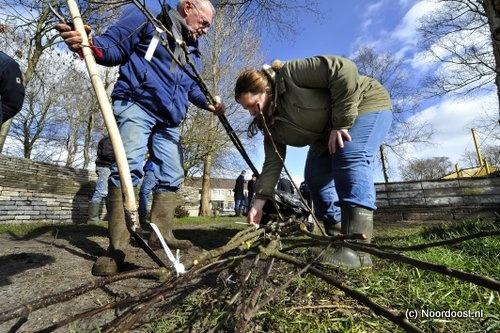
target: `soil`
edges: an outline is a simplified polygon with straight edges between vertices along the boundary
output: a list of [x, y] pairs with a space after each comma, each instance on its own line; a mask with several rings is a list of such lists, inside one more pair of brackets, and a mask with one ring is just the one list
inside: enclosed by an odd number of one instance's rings
[[[92, 265], [98, 256], [104, 253], [108, 243], [105, 226], [83, 225], [79, 226], [43, 226], [22, 237], [17, 237], [13, 234], [0, 234], [0, 313], [44, 296], [67, 290], [98, 279], [91, 274]], [[150, 277], [120, 281], [85, 294], [64, 303], [57, 304], [32, 312], [27, 320], [18, 318], [0, 324], [0, 332], [31, 332], [45, 328], [67, 317], [121, 298], [125, 296], [137, 294], [159, 283]], [[184, 227], [175, 231], [176, 237], [190, 239], [196, 245], [207, 249], [220, 246], [237, 231], [227, 229], [215, 230], [202, 230], [198, 227]], [[119, 312], [108, 311], [99, 317], [91, 320], [85, 319], [56, 330], [56, 332], [81, 331], [94, 331], [120, 314]], [[139, 266], [153, 268], [158, 266], [139, 248], [130, 246], [127, 261]], [[183, 254], [185, 260], [200, 251], [200, 247]], [[166, 262], [166, 255], [160, 251], [156, 252]], [[196, 239], [204, 244], [196, 243]], [[212, 240], [206, 243], [206, 239]]]

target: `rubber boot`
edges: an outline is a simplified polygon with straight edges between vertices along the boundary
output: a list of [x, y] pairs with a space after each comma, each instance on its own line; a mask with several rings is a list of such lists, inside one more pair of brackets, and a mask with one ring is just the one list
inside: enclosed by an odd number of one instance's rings
[[126, 226], [124, 212], [122, 193], [120, 188], [110, 188], [108, 194], [109, 210], [108, 215], [109, 219], [108, 223], [109, 245], [106, 254], [98, 258], [94, 264], [92, 270], [92, 274], [96, 276], [106, 276], [117, 273], [124, 262], [126, 249], [129, 245], [130, 235]]
[[341, 222], [335, 223], [333, 223], [329, 221], [323, 221], [323, 225], [325, 230], [325, 233], [330, 236], [335, 236], [341, 234]]
[[99, 216], [101, 204], [99, 203], [95, 203], [89, 202], [88, 209], [88, 218], [87, 223], [90, 224], [96, 223], [100, 221]]
[[[164, 192], [162, 193], [154, 193], [151, 211], [151, 222], [157, 225], [167, 244], [170, 247], [178, 249], [190, 249], [193, 245], [189, 240], [179, 240], [175, 238], [172, 232], [172, 226], [175, 210], [179, 203], [176, 194], [172, 192]], [[162, 247], [160, 242], [155, 233], [152, 231], [148, 243], [150, 247], [157, 249]]]
[[[341, 206], [341, 233], [344, 234], [360, 233], [365, 235], [367, 239], [365, 240], [358, 240], [358, 242], [365, 243], [370, 243], [373, 233], [373, 211], [371, 210], [356, 206], [346, 206]], [[343, 266], [341, 267], [354, 268], [367, 267], [372, 266], [371, 256], [365, 252], [355, 251], [347, 247], [341, 246], [338, 248], [330, 251], [323, 255], [322, 262], [328, 265]]]

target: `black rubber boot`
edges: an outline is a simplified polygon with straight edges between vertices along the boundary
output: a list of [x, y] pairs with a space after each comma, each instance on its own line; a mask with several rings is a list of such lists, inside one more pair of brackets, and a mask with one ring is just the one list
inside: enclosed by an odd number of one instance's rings
[[[177, 249], [189, 249], [194, 245], [188, 240], [179, 240], [175, 238], [172, 232], [172, 225], [174, 217], [175, 209], [178, 206], [179, 202], [175, 193], [171, 192], [165, 192], [161, 193], [154, 193], [151, 211], [151, 222], [157, 225], [168, 246]], [[161, 248], [161, 244], [155, 233], [152, 231], [148, 242], [149, 246], [155, 249]]]
[[88, 207], [88, 216], [87, 223], [90, 224], [96, 223], [100, 221], [99, 215], [100, 211], [101, 205], [100, 203], [95, 203], [89, 202]]
[[[370, 243], [373, 233], [373, 211], [371, 210], [356, 206], [341, 206], [341, 213], [342, 217], [341, 224], [341, 233], [344, 234], [360, 233], [365, 235], [367, 239], [362, 241], [360, 240], [357, 242], [366, 243]], [[354, 268], [367, 267], [372, 266], [371, 256], [365, 252], [355, 251], [347, 247], [341, 246], [339, 248], [330, 250], [323, 255], [322, 262], [328, 265], [343, 266], [341, 267]]]
[[323, 225], [325, 229], [326, 234], [330, 236], [335, 236], [341, 234], [341, 222], [335, 223], [324, 221], [323, 220]]
[[126, 226], [124, 212], [122, 193], [120, 188], [110, 188], [108, 194], [109, 210], [108, 215], [109, 219], [108, 223], [109, 245], [106, 254], [97, 259], [92, 268], [92, 274], [96, 276], [106, 276], [117, 273], [124, 262], [126, 250], [129, 244], [130, 236], [129, 232]]

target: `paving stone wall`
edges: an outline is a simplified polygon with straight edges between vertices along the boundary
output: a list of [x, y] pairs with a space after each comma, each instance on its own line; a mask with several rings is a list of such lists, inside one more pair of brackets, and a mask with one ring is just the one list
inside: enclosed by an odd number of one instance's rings
[[[87, 217], [88, 201], [95, 185], [96, 174], [92, 171], [62, 167], [30, 160], [0, 155], [0, 223], [23, 223], [36, 222], [59, 223], [84, 223]], [[377, 194], [377, 205], [379, 209], [376, 213], [376, 219], [384, 221], [437, 220], [461, 219], [465, 217], [477, 215], [493, 217], [500, 213], [500, 177], [487, 178], [410, 182], [397, 182], [385, 184], [376, 184]], [[180, 194], [184, 197], [186, 210], [196, 211], [199, 198], [199, 189], [185, 187]], [[101, 218], [106, 213], [103, 207]]]

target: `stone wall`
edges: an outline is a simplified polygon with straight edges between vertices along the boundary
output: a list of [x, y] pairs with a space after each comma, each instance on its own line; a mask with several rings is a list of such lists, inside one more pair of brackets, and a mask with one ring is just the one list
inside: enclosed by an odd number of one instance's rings
[[7, 157], [0, 154], [0, 223], [23, 223], [32, 221], [56, 223], [79, 223], [86, 220], [89, 195], [94, 188], [96, 175], [92, 172], [37, 162], [27, 159]]
[[449, 180], [421, 181], [409, 182], [397, 182], [385, 184], [376, 184], [378, 210], [376, 214], [376, 219], [389, 221], [406, 220], [440, 220], [461, 219], [471, 216], [495, 217], [500, 211], [500, 177], [492, 177], [490, 178], [468, 178]]
[[[0, 154], [0, 223], [24, 223], [35, 222], [62, 223], [80, 223], [86, 220], [89, 198], [95, 186], [96, 173], [85, 170], [68, 168], [19, 158], [7, 157]], [[417, 220], [441, 220], [460, 219], [471, 215], [494, 216], [500, 212], [500, 177], [413, 182], [399, 182], [384, 184], [377, 184], [377, 205], [379, 209], [376, 214], [376, 219], [386, 221]], [[185, 187], [182, 192], [187, 210], [196, 210], [199, 193], [198, 189]]]

